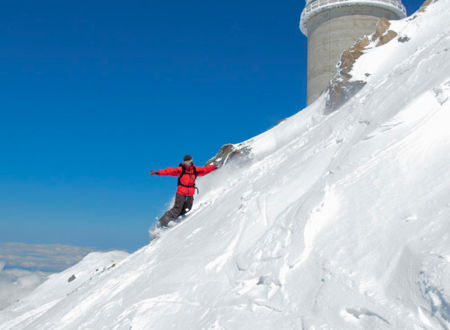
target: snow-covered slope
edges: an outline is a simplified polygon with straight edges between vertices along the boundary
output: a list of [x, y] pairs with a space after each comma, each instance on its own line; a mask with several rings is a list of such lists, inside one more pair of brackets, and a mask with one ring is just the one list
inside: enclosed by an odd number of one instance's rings
[[[72, 295], [76, 295], [79, 290], [86, 290], [95, 279], [113, 270], [117, 263], [127, 257], [128, 253], [121, 251], [112, 251], [110, 252], [92, 252], [84, 258], [77, 264], [60, 273], [50, 275], [48, 280], [41, 285], [25, 298], [0, 314], [0, 328], [15, 328], [16, 324], [20, 324], [20, 328], [26, 327], [37, 318], [57, 304], [63, 299]], [[10, 318], [14, 318], [14, 322], [4, 324], [5, 320]], [[43, 329], [46, 327], [37, 327]]]
[[241, 166], [231, 164], [199, 180], [201, 192], [189, 217], [160, 238], [119, 262], [112, 268], [85, 281], [77, 290], [56, 299], [46, 298], [60, 288], [53, 277], [30, 296], [0, 313], [0, 329], [365, 329], [448, 329], [450, 325], [450, 53], [450, 0], [440, 0], [415, 18], [393, 23], [391, 28], [410, 41], [398, 43], [398, 38], [381, 47], [370, 50], [355, 65], [353, 74], [368, 81], [366, 86], [339, 110], [327, 116], [323, 115], [324, 97], [271, 130], [244, 143], [252, 150], [251, 161]]

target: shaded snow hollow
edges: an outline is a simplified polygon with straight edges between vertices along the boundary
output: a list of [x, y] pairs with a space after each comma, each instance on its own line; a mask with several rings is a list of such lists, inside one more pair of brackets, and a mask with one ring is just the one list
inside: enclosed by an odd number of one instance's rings
[[[324, 97], [274, 128], [244, 143], [252, 149], [252, 160], [244, 165], [231, 164], [199, 180], [201, 192], [189, 217], [157, 240], [130, 255], [87, 256], [105, 264], [104, 271], [95, 273], [87, 260], [66, 271], [61, 280], [55, 275], [25, 299], [0, 312], [0, 329], [423, 329], [450, 328], [450, 51], [450, 0], [440, 0], [415, 18], [394, 22], [391, 28], [400, 34], [387, 45], [367, 51], [354, 66], [353, 77], [367, 81], [366, 86], [339, 110], [327, 116], [323, 115]], [[84, 270], [93, 274], [80, 279], [76, 273]], [[113, 267], [107, 266], [112, 256], [118, 260]], [[402, 37], [409, 38], [407, 42], [397, 42]], [[78, 281], [83, 284], [69, 290]], [[69, 282], [72, 272], [77, 278]]]

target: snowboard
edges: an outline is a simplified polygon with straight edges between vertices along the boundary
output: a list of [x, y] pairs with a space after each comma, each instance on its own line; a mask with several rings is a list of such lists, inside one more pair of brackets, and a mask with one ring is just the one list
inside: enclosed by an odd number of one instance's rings
[[188, 215], [188, 213], [187, 213], [183, 215], [178, 217], [178, 218], [173, 220], [169, 222], [167, 227], [161, 226], [158, 219], [156, 221], [156, 225], [153, 227], [149, 229], [149, 233], [151, 240], [152, 241], [157, 239], [161, 237], [161, 235], [169, 230], [174, 227], [185, 219]]

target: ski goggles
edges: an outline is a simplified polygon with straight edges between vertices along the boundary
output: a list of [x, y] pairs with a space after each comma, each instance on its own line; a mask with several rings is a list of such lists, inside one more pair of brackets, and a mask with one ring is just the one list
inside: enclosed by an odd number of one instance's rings
[[193, 160], [187, 160], [182, 162], [186, 165], [191, 165], [193, 162]]

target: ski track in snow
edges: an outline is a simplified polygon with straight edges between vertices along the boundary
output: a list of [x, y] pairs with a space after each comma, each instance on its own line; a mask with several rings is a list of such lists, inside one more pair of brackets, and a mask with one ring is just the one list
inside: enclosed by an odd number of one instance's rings
[[[312, 105], [266, 132], [241, 144], [252, 150], [247, 163], [232, 163], [198, 181], [202, 194], [197, 197], [189, 216], [146, 246], [131, 255], [93, 255], [57, 277], [51, 278], [28, 297], [0, 312], [0, 329], [317, 329], [450, 329], [450, 161], [450, 35], [448, 24], [449, 0], [440, 0], [416, 17], [392, 23], [391, 28], [410, 40], [400, 44], [396, 39], [381, 47], [370, 50], [355, 63], [352, 76], [368, 81], [366, 86], [339, 110], [327, 116], [323, 114], [325, 100], [324, 95]], [[66, 283], [72, 273], [78, 275], [74, 283]], [[101, 264], [101, 272], [95, 271], [95, 264]]]

